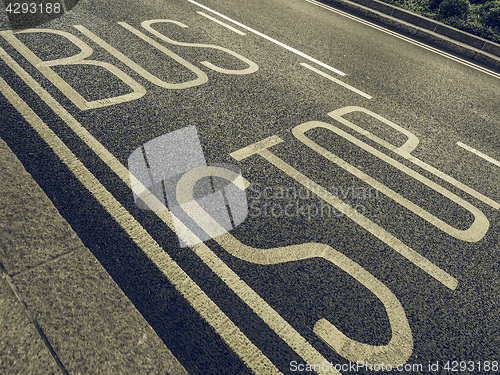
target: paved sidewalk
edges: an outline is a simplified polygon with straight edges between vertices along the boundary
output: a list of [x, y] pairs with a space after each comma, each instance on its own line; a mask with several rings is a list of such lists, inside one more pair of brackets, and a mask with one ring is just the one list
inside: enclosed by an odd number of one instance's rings
[[0, 139], [0, 374], [161, 374], [188, 374], [128, 299], [77, 236], [23, 166], [4, 141]]

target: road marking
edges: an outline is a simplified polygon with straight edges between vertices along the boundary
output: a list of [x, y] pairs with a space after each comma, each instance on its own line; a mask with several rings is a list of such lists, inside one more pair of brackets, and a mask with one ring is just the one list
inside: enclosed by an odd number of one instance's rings
[[[131, 77], [115, 66], [106, 62], [94, 60], [85, 60], [93, 53], [93, 49], [80, 39], [70, 33], [58, 30], [48, 29], [26, 29], [15, 33], [49, 33], [63, 36], [80, 49], [79, 53], [68, 57], [52, 60], [43, 61], [15, 36], [12, 30], [0, 31], [0, 34], [21, 54], [69, 99], [81, 110], [93, 109], [125, 102], [135, 100], [142, 97], [146, 94], [146, 89]], [[51, 67], [61, 65], [82, 65], [99, 66], [107, 70], [132, 89], [131, 93], [103, 99], [88, 101], [84, 98], [55, 72]]]
[[[19, 96], [0, 76], [0, 91], [44, 140], [61, 160], [109, 213], [114, 219], [186, 299], [189, 303], [214, 329], [228, 345], [252, 371], [258, 374], [282, 374], [274, 365], [240, 330], [224, 313], [161, 247], [135, 219], [95, 177], [57, 136]], [[122, 180], [130, 187], [129, 171], [35, 80], [0, 47], [0, 58], [68, 125], [118, 176]], [[213, 267], [229, 269], [204, 243], [197, 247], [197, 254], [204, 253], [203, 261]], [[230, 270], [228, 278], [234, 283], [239, 283], [240, 294], [247, 294], [255, 298], [261, 298]], [[175, 228], [169, 211], [162, 211], [162, 219], [174, 232]], [[263, 313], [267, 313], [265, 306], [262, 306]]]
[[205, 13], [201, 12], [196, 12], [199, 14], [217, 23], [240, 35], [244, 36], [247, 35], [243, 32], [221, 21]]
[[333, 72], [342, 76], [347, 75], [341, 71], [330, 66], [314, 58], [287, 45], [272, 38], [245, 25], [226, 16], [207, 7], [192, 0], [186, 0], [214, 14], [235, 24], [253, 33], [266, 39], [271, 42], [280, 46], [296, 54], [329, 70]]
[[[495, 209], [500, 210], [500, 204], [458, 181], [452, 177], [422, 161], [410, 154], [415, 149], [418, 144], [418, 139], [412, 133], [377, 114], [361, 107], [353, 106], [348, 106], [328, 113], [329, 116], [354, 130], [413, 163], [423, 169], [433, 174], [438, 177]], [[363, 112], [375, 118], [396, 130], [406, 135], [408, 138], [407, 142], [401, 147], [397, 147], [376, 136], [370, 132], [356, 125], [341, 116], [354, 111], [358, 111]]]
[[[180, 289], [183, 294], [190, 303], [215, 330], [243, 361], [257, 374], [280, 374], [279, 370], [272, 363], [258, 348], [254, 346], [232, 321], [225, 315], [160, 247], [161, 252], [165, 254], [166, 258], [159, 255], [158, 250], [140, 246], [143, 250], [168, 277], [166, 265], [179, 269], [188, 281], [171, 280], [176, 286], [183, 287], [197, 288], [194, 297]], [[321, 363], [328, 361], [263, 299], [252, 289], [209, 248], [203, 242], [190, 247], [210, 269], [222, 280], [267, 324], [293, 349], [308, 363]], [[131, 184], [140, 185], [138, 180], [130, 181], [130, 174], [128, 169], [124, 166], [39, 84], [0, 47], [0, 56], [7, 64], [74, 132], [130, 188]], [[163, 211], [153, 211], [171, 230], [175, 232], [174, 216], [166, 207]], [[124, 224], [137, 221], [123, 208], [124, 213], [120, 212], [118, 217]], [[141, 232], [141, 237], [146, 236], [150, 238], [149, 234], [137, 223], [139, 227], [127, 228], [130, 233]], [[119, 204], [109, 192], [109, 200], [113, 203]], [[182, 235], [190, 231], [186, 228], [182, 228], [179, 232]], [[157, 200], [152, 203], [153, 208], [162, 204]], [[199, 301], [193, 298], [206, 297], [209, 302], [203, 300]], [[75, 156], [76, 161], [72, 161], [71, 165], [81, 163]], [[99, 200], [102, 205], [108, 204], [107, 200], [103, 201]], [[84, 181], [90, 180], [85, 172]], [[333, 369], [333, 374], [341, 374]], [[155, 199], [152, 193], [149, 199]], [[177, 219], [179, 225], [185, 225]], [[96, 180], [97, 185], [102, 185]]]
[[162, 80], [147, 71], [129, 58], [96, 35], [82, 25], [72, 25], [79, 31], [109, 53], [133, 70], [138, 74], [152, 83], [158, 86], [168, 89], [184, 89], [200, 85], [208, 82], [208, 76], [200, 69], [162, 45], [141, 33], [137, 35], [148, 43], [162, 52], [169, 57], [195, 74], [197, 78], [189, 81], [178, 83], [169, 83]]
[[306, 63], [300, 63], [300, 65], [305, 67], [318, 74], [342, 86], [364, 97], [368, 99], [372, 99], [372, 96], [369, 95], [333, 77], [313, 67]]
[[484, 73], [500, 79], [500, 74], [493, 71], [472, 63], [448, 53], [442, 51], [436, 48], [427, 45], [395, 32], [374, 24], [370, 22], [357, 17], [350, 14], [328, 6], [313, 0], [305, 0], [310, 3], [346, 17], [395, 37], [403, 40], [415, 45], [433, 52], [447, 58], [455, 61]]
[[[238, 240], [230, 233], [225, 233], [215, 239], [224, 249], [234, 256], [248, 262], [265, 265], [270, 265], [315, 258], [322, 258], [337, 266], [373, 293], [383, 304], [388, 316], [392, 334], [391, 340], [385, 345], [369, 345], [352, 339], [346, 336], [326, 319], [318, 319], [312, 330], [335, 351], [343, 357], [353, 362], [361, 361], [374, 364], [387, 363], [404, 364], [413, 352], [413, 337], [403, 307], [395, 295], [381, 282], [358, 264], [328, 245], [320, 243], [309, 243], [266, 249], [260, 249], [245, 245]], [[279, 336], [284, 336], [285, 332], [279, 331]]]
[[277, 136], [272, 136], [229, 154], [238, 161], [255, 154], [259, 155], [291, 177], [315, 194], [337, 209], [377, 238], [421, 269], [450, 289], [455, 290], [458, 284], [457, 279], [438, 267], [427, 259], [412, 249], [397, 238], [378, 225], [359, 213], [354, 213], [352, 207], [294, 168], [267, 149], [284, 141]]
[[[199, 226], [232, 255], [240, 259], [257, 264], [272, 265], [314, 258], [322, 258], [332, 263], [354, 278], [379, 298], [387, 312], [393, 336], [387, 345], [369, 345], [352, 339], [346, 336], [326, 319], [319, 319], [314, 326], [313, 332], [323, 340], [334, 350], [345, 358], [353, 362], [363, 361], [373, 364], [388, 363], [394, 366], [406, 362], [413, 352], [413, 339], [406, 315], [400, 302], [394, 294], [381, 282], [358, 264], [328, 245], [320, 243], [310, 243], [267, 249], [260, 249], [244, 245], [226, 230], [202, 208], [198, 202], [193, 198], [193, 193], [196, 183], [206, 175], [204, 166], [185, 174], [178, 183], [176, 189], [177, 201], [181, 203], [181, 207]], [[309, 363], [319, 363], [314, 349], [306, 342], [299, 345], [295, 334], [291, 337], [289, 325], [273, 319], [268, 322], [272, 329], [300, 355]], [[211, 175], [226, 178], [227, 172], [224, 168], [211, 167]], [[239, 188], [243, 190], [242, 184], [236, 184]], [[239, 176], [235, 175], [231, 180], [235, 180]]]
[[[348, 172], [377, 189], [385, 195], [430, 223], [447, 234], [463, 241], [474, 242], [481, 240], [489, 229], [489, 222], [487, 218], [481, 211], [471, 204], [439, 185], [381, 152], [331, 124], [318, 121], [311, 121], [299, 125], [293, 128], [292, 132], [296, 138], [315, 151]], [[474, 221], [468, 229], [464, 230], [457, 229], [446, 223], [441, 220], [373, 178], [369, 176], [357, 168], [346, 162], [307, 137], [305, 133], [314, 128], [322, 128], [327, 129], [338, 135], [396, 168], [442, 195], [471, 213], [474, 217]]]
[[[84, 186], [92, 192], [106, 209], [112, 204], [118, 205], [122, 210], [112, 216], [122, 225], [133, 225], [125, 228], [127, 232], [141, 243], [140, 247], [169, 279], [177, 287], [188, 301], [247, 365], [257, 374], [281, 374], [273, 364], [205, 294], [163, 250], [136, 221], [95, 178], [90, 178], [91, 173], [83, 167], [84, 171], [74, 170], [70, 167], [82, 163], [75, 157], [67, 163], [71, 170], [85, 182]], [[326, 358], [320, 353], [305, 339], [259, 295], [252, 289], [209, 248], [203, 242], [190, 247], [204, 263], [232, 290], [285, 342], [308, 363], [314, 364], [327, 363]], [[7, 64], [68, 126], [91, 149], [109, 166], [130, 189], [131, 184], [140, 185], [139, 180], [130, 181], [130, 172], [37, 82], [0, 47], [0, 56]], [[175, 232], [174, 216], [166, 207], [163, 211], [153, 211], [171, 230]], [[320, 337], [330, 344], [335, 334], [324, 320], [316, 329]], [[170, 272], [170, 267], [187, 279], [174, 279]], [[153, 245], [143, 245], [140, 241], [144, 238], [153, 240]], [[399, 342], [402, 337], [407, 337], [408, 333], [394, 335], [395, 342]], [[100, 199], [102, 194], [94, 189], [105, 189], [105, 200]], [[403, 324], [397, 323], [396, 328], [405, 332]], [[183, 228], [178, 232], [182, 235], [190, 231], [186, 228]], [[162, 204], [157, 200], [152, 203], [153, 208]], [[341, 373], [332, 368], [330, 373], [337, 374]], [[98, 188], [89, 185], [94, 180]], [[405, 338], [405, 349], [410, 344]], [[49, 128], [47, 131], [57, 137]], [[156, 199], [152, 193], [149, 199]], [[347, 336], [343, 342], [350, 342]], [[396, 317], [395, 324], [401, 319]], [[176, 223], [182, 226], [183, 222]], [[68, 148], [62, 143], [63, 148]]]
[[471, 147], [466, 145], [461, 142], [457, 142], [456, 144], [460, 147], [464, 148], [464, 149], [473, 153], [482, 158], [499, 167], [500, 167], [500, 162], [485, 154]]
[[[250, 74], [256, 72], [259, 68], [257, 64], [243, 56], [227, 48], [211, 44], [193, 43], [182, 42], [171, 39], [154, 29], [151, 25], [157, 23], [171, 23], [183, 28], [187, 28], [188, 26], [178, 21], [163, 19], [154, 19], [141, 22], [141, 26], [146, 30], [160, 39], [168, 43], [176, 45], [192, 47], [217, 49], [233, 56], [249, 66], [248, 68], [235, 70], [222, 68], [215, 65], [208, 61], [200, 61], [201, 64], [215, 71], [226, 74], [238, 74], [236, 75]], [[137, 34], [139, 32], [132, 27], [124, 22], [119, 22], [117, 23]]]
[[[245, 245], [228, 232], [203, 209], [193, 198], [193, 193], [196, 182], [203, 177], [203, 173], [198, 173], [196, 169], [182, 177], [177, 186], [177, 201], [181, 202], [181, 207], [199, 226], [232, 255], [248, 262], [265, 265], [271, 265], [316, 258], [322, 258], [332, 263], [354, 278], [377, 296], [383, 304], [388, 315], [393, 336], [387, 345], [374, 346], [365, 344], [347, 337], [325, 319], [318, 320], [312, 330], [334, 350], [345, 358], [353, 362], [361, 361], [376, 364], [384, 362], [396, 365], [407, 361], [413, 350], [413, 337], [403, 307], [395, 295], [381, 282], [358, 264], [328, 245], [320, 243], [310, 243], [266, 249], [261, 249]], [[272, 319], [268, 323], [272, 329], [300, 355], [310, 363], [319, 363], [314, 349], [306, 342], [299, 345], [296, 337], [290, 335], [290, 328], [279, 320]], [[211, 174], [222, 177], [228, 174], [223, 168], [211, 167]], [[244, 189], [240, 184], [239, 188]]]

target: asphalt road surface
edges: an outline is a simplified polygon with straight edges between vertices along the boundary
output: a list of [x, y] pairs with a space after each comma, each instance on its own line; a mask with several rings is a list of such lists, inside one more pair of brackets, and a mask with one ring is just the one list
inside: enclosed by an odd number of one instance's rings
[[[226, 0], [82, 0], [68, 13], [34, 29], [13, 34], [5, 24], [0, 33], [1, 135], [75, 230], [190, 374], [359, 373], [490, 373], [499, 372], [500, 350], [499, 276], [500, 226], [500, 74], [470, 63], [311, 0], [230, 1]], [[247, 206], [229, 212], [248, 216], [236, 228], [189, 246], [182, 246], [176, 233], [184, 232], [166, 209], [154, 211], [135, 204], [129, 171], [130, 155], [155, 138], [194, 126], [207, 163], [236, 164], [245, 180]], [[157, 161], [182, 164], [194, 148], [184, 148], [182, 138], [155, 162], [145, 149], [150, 169]]]

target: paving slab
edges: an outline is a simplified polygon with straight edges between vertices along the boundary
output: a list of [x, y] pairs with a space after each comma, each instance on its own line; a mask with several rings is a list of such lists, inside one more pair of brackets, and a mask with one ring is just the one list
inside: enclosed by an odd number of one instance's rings
[[24, 305], [16, 296], [8, 280], [8, 276], [0, 269], [0, 370], [0, 374], [61, 374], [59, 367], [46, 346], [26, 311]]
[[67, 222], [60, 215], [58, 211], [2, 139], [0, 146], [0, 260], [9, 275], [13, 275], [40, 264], [48, 260], [77, 249], [82, 244]]
[[89, 250], [85, 246], [3, 140], [0, 139], [0, 276], [0, 374], [188, 374], [185, 370]]
[[138, 313], [133, 305], [118, 288], [92, 254], [87, 249], [83, 248], [12, 277], [21, 295], [32, 312], [67, 371], [72, 374], [182, 374], [182, 370], [166, 347], [149, 325]]

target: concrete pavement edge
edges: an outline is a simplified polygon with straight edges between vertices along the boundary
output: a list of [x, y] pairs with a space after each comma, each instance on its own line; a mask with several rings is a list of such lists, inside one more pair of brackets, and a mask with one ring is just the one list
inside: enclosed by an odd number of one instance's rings
[[0, 139], [0, 335], [0, 374], [94, 374], [99, 373], [122, 374], [159, 374], [186, 375], [186, 371], [93, 255], [85, 246], [4, 141]]
[[436, 21], [377, 0], [324, 0], [323, 3], [331, 5], [363, 18], [373, 21], [437, 47], [492, 69], [500, 72], [500, 44], [492, 42]]

